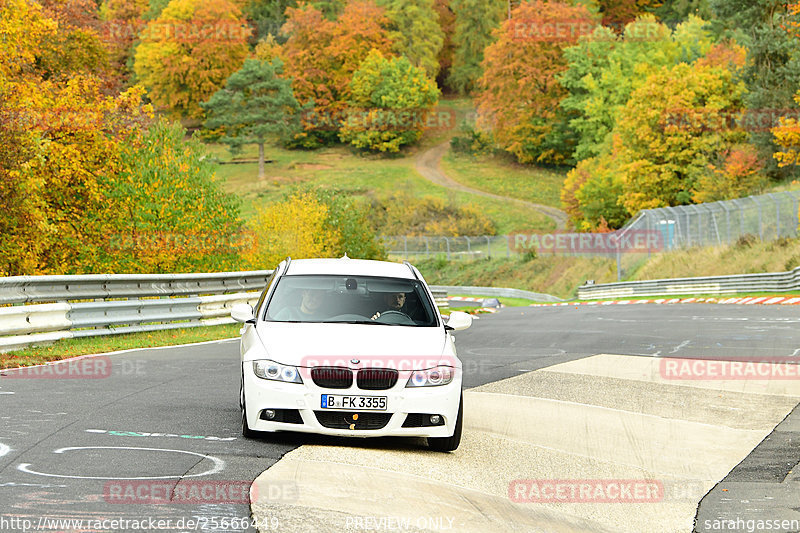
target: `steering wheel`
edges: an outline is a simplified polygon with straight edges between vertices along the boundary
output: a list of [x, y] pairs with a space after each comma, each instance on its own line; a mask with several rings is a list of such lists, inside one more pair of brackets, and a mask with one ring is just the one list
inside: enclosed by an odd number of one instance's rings
[[382, 321], [386, 318], [390, 319], [387, 322], [391, 324], [398, 324], [402, 325], [404, 324], [413, 325], [414, 323], [413, 319], [408, 315], [402, 311], [392, 310], [388, 310], [381, 313], [377, 320]]

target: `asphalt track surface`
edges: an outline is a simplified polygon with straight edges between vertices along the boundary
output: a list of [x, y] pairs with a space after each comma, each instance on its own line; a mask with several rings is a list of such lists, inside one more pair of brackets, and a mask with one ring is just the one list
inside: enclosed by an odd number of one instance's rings
[[[169, 520], [173, 531], [255, 531], [240, 525], [251, 514], [249, 505], [237, 502], [235, 488], [249, 483], [289, 451], [305, 443], [348, 443], [344, 440], [295, 434], [270, 434], [252, 441], [240, 437], [238, 343], [233, 340], [191, 346], [131, 351], [109, 356], [110, 372], [58, 380], [46, 375], [0, 378], [0, 531], [23, 531], [24, 525], [57, 531], [155, 530], [154, 520]], [[459, 355], [464, 363], [464, 387], [470, 388], [598, 353], [637, 355], [644, 357], [787, 357], [800, 355], [800, 314], [795, 306], [639, 305], [598, 307], [505, 308], [493, 315], [481, 316], [469, 330], [456, 334]], [[793, 438], [779, 437], [775, 446], [761, 446], [725, 479], [732, 482], [784, 478], [796, 462], [796, 423], [787, 430]], [[185, 489], [190, 503], [149, 503], [145, 492], [122, 504], [113, 490], [142, 486], [152, 491], [166, 485], [171, 490]], [[78, 527], [52, 522], [59, 519], [128, 520], [127, 527], [93, 527], [89, 521]], [[222, 487], [214, 496], [197, 496], [197, 488]], [[719, 505], [707, 498], [701, 506], [713, 513]], [[775, 468], [777, 453], [786, 465]], [[275, 529], [275, 524], [261, 524], [264, 530]]]

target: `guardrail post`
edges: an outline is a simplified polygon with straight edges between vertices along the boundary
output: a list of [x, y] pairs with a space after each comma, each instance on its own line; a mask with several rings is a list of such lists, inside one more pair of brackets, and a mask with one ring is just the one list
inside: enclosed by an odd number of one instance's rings
[[507, 235], [504, 237], [506, 241], [506, 254], [507, 258], [510, 257], [510, 239]]
[[490, 258], [491, 258], [491, 242], [489, 236], [485, 236], [487, 243], [487, 257]]
[[407, 261], [408, 257], [408, 254], [407, 237], [405, 234], [403, 238], [404, 242], [404, 257]]
[[427, 258], [430, 254], [429, 243], [427, 236], [423, 236], [424, 242], [425, 242], [426, 254], [425, 254]]
[[451, 259], [450, 254], [450, 242], [448, 238], [447, 237], [443, 237], [445, 240], [447, 253], [447, 257], [448, 261]]

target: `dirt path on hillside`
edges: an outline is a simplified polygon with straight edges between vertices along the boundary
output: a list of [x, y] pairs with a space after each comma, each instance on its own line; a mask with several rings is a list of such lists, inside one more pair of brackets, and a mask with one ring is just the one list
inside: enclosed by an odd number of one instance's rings
[[415, 168], [423, 177], [436, 184], [452, 189], [510, 202], [525, 206], [540, 212], [554, 221], [558, 230], [566, 228], [567, 217], [566, 213], [559, 209], [553, 207], [509, 197], [499, 195], [469, 187], [454, 180], [443, 173], [440, 167], [440, 161], [449, 148], [449, 140], [417, 155], [415, 162]]

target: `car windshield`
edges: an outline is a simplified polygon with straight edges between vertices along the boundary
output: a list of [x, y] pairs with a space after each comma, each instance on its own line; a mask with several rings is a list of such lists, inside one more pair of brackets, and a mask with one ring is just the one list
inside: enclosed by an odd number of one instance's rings
[[330, 275], [289, 275], [279, 280], [266, 309], [265, 320], [275, 322], [348, 323], [378, 325], [430, 327], [438, 325], [437, 314], [421, 283], [417, 280], [382, 277]]

